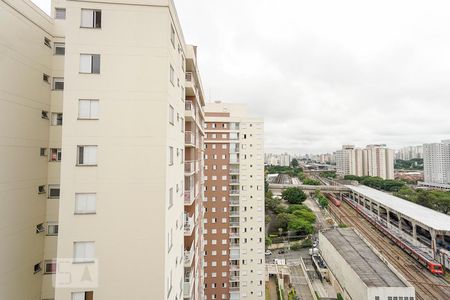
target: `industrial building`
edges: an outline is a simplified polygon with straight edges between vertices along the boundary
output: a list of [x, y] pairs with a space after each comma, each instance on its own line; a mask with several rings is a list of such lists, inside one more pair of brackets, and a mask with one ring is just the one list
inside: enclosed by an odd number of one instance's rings
[[415, 290], [400, 273], [384, 260], [384, 258], [365, 241], [360, 236], [354, 229], [348, 228], [338, 228], [319, 233], [319, 244], [320, 252], [330, 271], [330, 280], [332, 284], [344, 299], [371, 300], [381, 300], [398, 299], [415, 300]]

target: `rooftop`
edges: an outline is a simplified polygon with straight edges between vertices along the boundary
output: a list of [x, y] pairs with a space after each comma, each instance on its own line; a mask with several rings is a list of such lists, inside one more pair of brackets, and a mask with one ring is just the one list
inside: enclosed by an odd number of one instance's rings
[[332, 230], [326, 231], [322, 233], [339, 253], [340, 255], [350, 266], [357, 274], [367, 287], [407, 287], [407, 285], [398, 277], [396, 273], [387, 266], [380, 258], [359, 236], [352, 228], [339, 228]]
[[379, 203], [385, 207], [388, 207], [404, 215], [408, 216], [414, 220], [436, 230], [443, 231], [450, 231], [450, 216], [425, 207], [381, 191], [362, 185], [355, 186], [351, 185], [345, 185], [350, 189], [371, 199]]

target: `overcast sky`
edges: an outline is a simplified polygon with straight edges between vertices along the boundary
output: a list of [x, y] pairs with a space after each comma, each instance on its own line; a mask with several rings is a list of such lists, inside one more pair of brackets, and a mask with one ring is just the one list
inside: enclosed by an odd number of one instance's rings
[[[385, 143], [394, 148], [438, 141], [450, 137], [450, 20], [448, 16], [450, 1], [392, 1], [332, 0], [328, 1], [274, 0], [175, 0], [186, 41], [198, 46], [199, 64], [206, 96], [209, 101], [239, 102], [246, 103], [252, 113], [264, 117], [266, 151], [312, 153], [331, 152], [348, 143], [362, 146], [372, 143]], [[46, 4], [51, 0], [33, 0]]]

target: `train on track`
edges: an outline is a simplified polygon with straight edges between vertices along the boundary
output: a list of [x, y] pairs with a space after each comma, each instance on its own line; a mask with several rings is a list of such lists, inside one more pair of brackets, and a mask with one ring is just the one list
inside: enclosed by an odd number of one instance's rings
[[328, 193], [324, 193], [324, 196], [333, 203], [336, 207], [340, 207], [341, 203], [341, 202], [342, 201], [337, 198], [332, 194]]
[[[383, 233], [391, 240], [402, 249], [421, 264], [425, 267], [432, 273], [436, 275], [444, 275], [443, 265], [439, 263], [423, 254], [406, 243], [394, 234], [384, 226], [375, 218], [365, 211], [365, 209], [357, 205], [351, 200], [343, 196], [344, 201], [350, 205], [354, 209], [358, 212], [374, 226]], [[341, 205], [341, 201], [339, 201], [339, 206]], [[329, 198], [334, 204], [335, 202]]]

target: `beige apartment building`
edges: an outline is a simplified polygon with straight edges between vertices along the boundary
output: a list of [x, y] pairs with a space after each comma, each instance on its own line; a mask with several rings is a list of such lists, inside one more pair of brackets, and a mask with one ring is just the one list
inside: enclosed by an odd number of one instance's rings
[[247, 113], [246, 106], [217, 102], [205, 104], [206, 117], [205, 163], [204, 234], [204, 263], [205, 299], [265, 299], [264, 274], [265, 270], [264, 259], [264, 168], [263, 145], [263, 123], [262, 119], [254, 117]]
[[[52, 17], [48, 16], [28, 0], [0, 0], [0, 30], [2, 59], [0, 63], [0, 149], [4, 155], [0, 158], [1, 237], [0, 299], [59, 299], [64, 300], [129, 299], [203, 299], [202, 223], [203, 184], [202, 177], [204, 98], [196, 61], [196, 48], [185, 43], [172, 0], [52, 0]], [[83, 277], [77, 280], [80, 270]]]
[[384, 179], [394, 179], [394, 150], [387, 148], [385, 144], [373, 144], [371, 145], [367, 145], [365, 149], [357, 148], [353, 145], [343, 145], [341, 150], [336, 151], [336, 161], [337, 173], [343, 176], [347, 175], [380, 177]]

